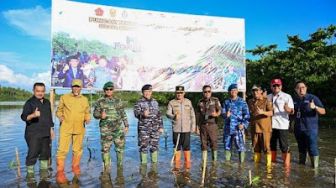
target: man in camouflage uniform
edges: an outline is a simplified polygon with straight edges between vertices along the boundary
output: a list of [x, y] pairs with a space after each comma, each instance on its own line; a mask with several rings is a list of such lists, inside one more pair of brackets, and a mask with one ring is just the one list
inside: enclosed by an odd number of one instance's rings
[[138, 123], [138, 142], [139, 150], [140, 154], [141, 164], [147, 164], [147, 158], [148, 146], [151, 154], [151, 159], [153, 163], [157, 163], [158, 155], [159, 139], [160, 135], [163, 131], [163, 123], [158, 103], [155, 99], [152, 98], [152, 86], [148, 84], [142, 87], [142, 94], [143, 94], [142, 98], [137, 101], [134, 107], [134, 113], [135, 117], [139, 120]]
[[200, 131], [201, 144], [202, 152], [202, 157], [204, 158], [207, 154], [207, 149], [208, 141], [210, 141], [210, 145], [212, 150], [212, 159], [213, 161], [217, 161], [217, 152], [218, 146], [217, 142], [218, 134], [218, 127], [216, 122], [216, 118], [221, 114], [221, 106], [218, 98], [214, 97], [211, 96], [212, 92], [211, 91], [211, 86], [209, 85], [204, 85], [202, 91], [203, 89], [203, 98], [198, 102], [197, 109], [197, 123], [198, 131]]
[[96, 119], [100, 119], [99, 127], [100, 125], [101, 138], [102, 156], [104, 164], [104, 170], [109, 172], [111, 163], [110, 153], [110, 149], [113, 142], [115, 145], [115, 150], [117, 154], [117, 163], [118, 167], [122, 166], [123, 160], [123, 154], [125, 146], [125, 135], [128, 131], [128, 127], [129, 127], [126, 114], [122, 103], [120, 99], [113, 97], [114, 84], [111, 82], [106, 82], [103, 87], [105, 95], [104, 97], [99, 99], [96, 103], [94, 107], [94, 111], [93, 115]]
[[237, 150], [239, 153], [239, 158], [241, 163], [243, 163], [245, 158], [245, 134], [244, 132], [247, 128], [249, 124], [249, 118], [250, 118], [248, 106], [244, 100], [238, 96], [238, 91], [237, 84], [231, 84], [228, 89], [229, 94], [231, 98], [224, 101], [222, 111], [222, 115], [225, 121], [224, 126], [224, 137], [225, 157], [228, 162], [231, 158], [231, 150], [232, 142], [234, 142]]

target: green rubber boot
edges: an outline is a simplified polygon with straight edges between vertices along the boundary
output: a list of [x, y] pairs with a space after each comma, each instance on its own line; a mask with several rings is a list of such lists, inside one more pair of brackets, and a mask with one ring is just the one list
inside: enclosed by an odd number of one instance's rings
[[317, 169], [319, 165], [319, 156], [310, 156], [311, 160], [311, 166], [315, 169]]
[[212, 159], [213, 161], [217, 161], [217, 154], [218, 156], [217, 152], [218, 154], [217, 150], [212, 150]]
[[31, 179], [35, 177], [34, 169], [34, 165], [30, 165], [26, 167], [27, 169], [27, 173], [26, 177], [27, 179]]
[[110, 172], [111, 164], [111, 162], [110, 153], [103, 153], [102, 155], [104, 166], [104, 171]]
[[151, 159], [152, 163], [157, 163], [158, 161], [158, 151], [154, 151], [156, 152], [152, 152], [151, 155]]
[[227, 150], [225, 150], [225, 157], [226, 161], [230, 161], [231, 159], [231, 151]]
[[140, 158], [141, 164], [147, 164], [147, 153], [140, 152]]
[[45, 179], [48, 178], [49, 175], [48, 170], [48, 160], [40, 160], [40, 177], [41, 179]]
[[123, 165], [123, 152], [117, 152], [117, 166], [120, 167]]
[[244, 163], [245, 159], [245, 152], [241, 152], [240, 151], [239, 156], [240, 163]]

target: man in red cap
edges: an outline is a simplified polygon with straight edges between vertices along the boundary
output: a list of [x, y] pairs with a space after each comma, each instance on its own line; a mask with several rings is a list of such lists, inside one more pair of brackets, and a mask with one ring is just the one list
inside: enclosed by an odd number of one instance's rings
[[289, 167], [290, 163], [290, 157], [288, 141], [289, 117], [290, 114], [294, 114], [294, 106], [292, 97], [288, 94], [282, 91], [282, 81], [279, 79], [273, 79], [271, 82], [271, 87], [272, 93], [267, 96], [268, 100], [272, 101], [273, 105], [272, 127], [271, 146], [272, 162], [276, 162], [277, 141], [280, 143], [280, 148], [282, 152], [282, 156], [284, 163], [285, 167]]

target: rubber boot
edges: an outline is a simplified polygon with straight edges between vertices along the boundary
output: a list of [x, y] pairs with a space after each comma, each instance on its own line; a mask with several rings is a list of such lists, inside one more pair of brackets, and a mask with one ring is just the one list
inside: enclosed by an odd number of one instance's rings
[[271, 167], [272, 165], [272, 157], [271, 153], [267, 153], [266, 156], [266, 165], [267, 167]]
[[311, 164], [312, 168], [317, 169], [319, 165], [319, 156], [310, 156], [311, 162]]
[[26, 177], [27, 179], [31, 179], [35, 177], [34, 166], [35, 165], [30, 165], [26, 167], [27, 169], [27, 173]]
[[239, 157], [240, 163], [244, 163], [245, 159], [245, 152], [239, 152]]
[[282, 158], [284, 162], [284, 166], [287, 167], [291, 166], [290, 165], [290, 153], [288, 152], [284, 152], [286, 153], [282, 153]]
[[66, 159], [59, 159], [58, 157], [56, 161], [57, 165], [56, 181], [56, 182], [60, 184], [63, 184], [68, 183], [68, 179], [66, 177], [64, 173], [64, 168], [65, 162], [64, 160]]
[[155, 151], [151, 153], [151, 159], [152, 163], [157, 163], [158, 161], [158, 151]]
[[117, 166], [120, 167], [123, 165], [123, 152], [117, 152]]
[[217, 152], [218, 154], [217, 150], [212, 150], [212, 159], [214, 162], [217, 161]]
[[225, 150], [225, 157], [226, 161], [230, 161], [231, 159], [231, 151], [227, 150]]
[[184, 151], [185, 166], [186, 169], [190, 169], [191, 165], [191, 151]]
[[147, 153], [140, 152], [140, 158], [141, 164], [147, 164]]
[[256, 163], [260, 163], [261, 159], [261, 153], [259, 153], [255, 152], [254, 155], [254, 162]]
[[176, 151], [174, 158], [175, 163], [175, 167], [176, 169], [180, 169], [181, 165], [181, 151]]
[[111, 166], [111, 162], [110, 153], [102, 153], [102, 157], [104, 165], [104, 171], [108, 173], [110, 172]]
[[40, 160], [40, 178], [42, 179], [46, 179], [48, 176], [48, 160]]
[[75, 176], [79, 177], [81, 172], [80, 169], [80, 164], [81, 156], [73, 156], [72, 161], [72, 170]]
[[306, 161], [306, 153], [299, 153], [299, 164], [303, 164], [304, 165]]
[[271, 151], [271, 161], [274, 163], [276, 163], [277, 152], [275, 151]]

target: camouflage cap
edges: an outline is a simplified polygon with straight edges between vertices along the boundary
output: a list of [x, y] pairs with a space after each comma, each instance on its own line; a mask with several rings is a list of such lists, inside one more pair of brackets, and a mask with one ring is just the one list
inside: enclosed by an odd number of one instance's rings
[[104, 90], [108, 88], [114, 88], [114, 86], [113, 82], [109, 81], [110, 82], [106, 82], [103, 87]]

